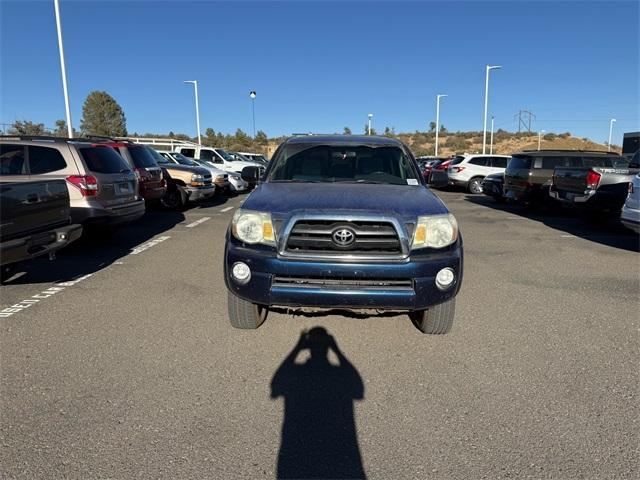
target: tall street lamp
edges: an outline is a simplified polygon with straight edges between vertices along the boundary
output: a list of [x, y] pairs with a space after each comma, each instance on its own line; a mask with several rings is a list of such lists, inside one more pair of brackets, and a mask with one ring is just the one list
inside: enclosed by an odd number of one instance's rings
[[492, 116], [491, 119], [491, 125], [490, 144], [490, 154], [494, 153], [493, 152], [493, 148], [494, 130], [494, 116]]
[[486, 65], [485, 89], [484, 115], [483, 138], [483, 154], [487, 153], [486, 152], [486, 144], [487, 122], [488, 101], [489, 89], [489, 75], [490, 71], [494, 69], [499, 69], [503, 67], [495, 65], [497, 66]]
[[541, 149], [541, 144], [542, 134], [546, 133], [545, 132], [545, 130], [540, 130], [538, 134], [538, 151], [542, 150]]
[[373, 114], [369, 113], [368, 116], [368, 135], [371, 135], [372, 127], [372, 120]]
[[66, 69], [64, 53], [62, 34], [60, 17], [59, 6], [59, 0], [54, 0], [54, 6], [56, 22], [59, 52], [61, 70], [65, 105], [68, 134], [68, 138], [73, 138], [73, 131], [68, 92], [66, 73]]
[[185, 81], [182, 83], [190, 83], [194, 85], [195, 95], [196, 120], [198, 144], [201, 145], [200, 119], [199, 112], [198, 86], [198, 84], [197, 80], [188, 80], [190, 81]]
[[252, 101], [252, 109], [253, 129], [253, 135], [254, 139], [256, 137], [255, 118], [255, 104], [256, 92], [254, 91], [250, 91], [249, 95]]
[[439, 94], [436, 98], [436, 118], [435, 141], [435, 151], [434, 156], [438, 157], [438, 146], [439, 130], [440, 118], [439, 120], [440, 108], [440, 99], [449, 96], [444, 94]]
[[617, 121], [615, 120], [617, 119], [614, 118], [610, 119], [609, 133], [608, 142], [608, 151], [611, 151], [612, 133], [613, 127], [613, 123]]

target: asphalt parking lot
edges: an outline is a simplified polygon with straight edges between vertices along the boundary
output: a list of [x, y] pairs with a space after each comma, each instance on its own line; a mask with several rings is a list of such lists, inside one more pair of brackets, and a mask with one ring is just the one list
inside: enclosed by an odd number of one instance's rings
[[[1, 381], [0, 478], [274, 478], [282, 450], [289, 453], [280, 468], [307, 478], [352, 476], [361, 469], [370, 479], [409, 478], [638, 478], [638, 340], [640, 273], [637, 236], [614, 224], [591, 226], [572, 215], [545, 216], [512, 206], [499, 206], [486, 197], [454, 192], [438, 192], [458, 219], [465, 242], [465, 276], [452, 332], [444, 336], [422, 336], [405, 316], [358, 319], [333, 316], [292, 316], [273, 312], [258, 331], [236, 331], [228, 325], [222, 263], [225, 227], [244, 197], [216, 201], [178, 213], [151, 211], [138, 223], [97, 244], [82, 241], [60, 252], [54, 264], [39, 260], [0, 290], [0, 326], [0, 375]], [[329, 367], [311, 372], [285, 362], [304, 329], [324, 326], [352, 367], [350, 376]]]

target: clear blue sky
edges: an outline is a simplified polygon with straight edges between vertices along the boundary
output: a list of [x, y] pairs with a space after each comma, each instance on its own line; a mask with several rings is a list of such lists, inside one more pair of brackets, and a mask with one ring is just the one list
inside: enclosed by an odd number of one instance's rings
[[[182, 132], [195, 135], [193, 89], [182, 80], [199, 79], [202, 130], [208, 127], [230, 133], [239, 127], [251, 133], [250, 90], [256, 90], [256, 124], [270, 136], [302, 131], [335, 132], [348, 125], [354, 132], [361, 132], [368, 112], [374, 113], [374, 126], [381, 131], [386, 125], [400, 131], [424, 130], [435, 117], [435, 94], [449, 94], [442, 104], [441, 123], [451, 130], [482, 130], [484, 71], [486, 63], [504, 65], [503, 69], [492, 73], [490, 111], [496, 118], [496, 127], [517, 130], [513, 116], [520, 108], [529, 108], [538, 116], [533, 128], [585, 136], [601, 142], [607, 138], [609, 117], [618, 118], [613, 142], [620, 144], [623, 131], [639, 131], [639, 2], [574, 2], [272, 2], [92, 1], [61, 1], [61, 10], [74, 126], [79, 126], [82, 104], [90, 90], [106, 90], [124, 107], [129, 132]], [[65, 115], [52, 1], [0, 1], [1, 58], [0, 123], [26, 118], [50, 126]]]

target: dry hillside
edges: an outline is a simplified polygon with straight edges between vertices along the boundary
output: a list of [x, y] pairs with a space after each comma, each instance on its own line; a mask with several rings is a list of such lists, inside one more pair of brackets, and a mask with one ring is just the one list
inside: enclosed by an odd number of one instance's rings
[[[439, 156], [447, 156], [457, 153], [482, 153], [482, 132], [447, 132], [439, 135]], [[493, 153], [502, 154], [510, 154], [527, 149], [536, 149], [538, 144], [537, 135], [524, 133], [520, 134], [501, 131], [494, 134], [494, 144]], [[541, 149], [586, 150], [606, 151], [608, 146], [583, 138], [573, 137], [568, 132], [559, 135], [551, 133], [544, 136], [541, 143]], [[430, 133], [417, 132], [409, 134], [402, 133], [394, 135], [410, 147], [415, 155], [434, 155], [434, 135]], [[267, 149], [270, 158], [280, 142], [279, 140], [270, 140]], [[621, 149], [614, 145], [611, 150], [620, 153]], [[486, 141], [489, 142], [489, 134]], [[487, 153], [490, 146], [487, 145]]]

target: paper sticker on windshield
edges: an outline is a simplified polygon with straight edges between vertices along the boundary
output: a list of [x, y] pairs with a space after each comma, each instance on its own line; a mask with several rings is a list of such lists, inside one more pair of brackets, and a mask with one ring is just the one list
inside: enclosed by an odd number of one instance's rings
[[418, 181], [415, 179], [407, 179], [407, 184], [410, 185], [418, 185]]

